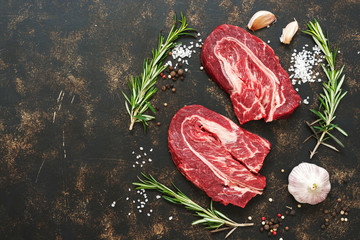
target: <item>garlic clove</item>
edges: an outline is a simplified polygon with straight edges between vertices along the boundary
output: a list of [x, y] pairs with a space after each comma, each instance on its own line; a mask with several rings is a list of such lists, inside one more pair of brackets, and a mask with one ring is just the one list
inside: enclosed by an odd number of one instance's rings
[[247, 26], [250, 30], [255, 31], [262, 28], [266, 27], [276, 20], [276, 18], [274, 14], [268, 11], [262, 10], [257, 12], [251, 17], [251, 18]]
[[314, 164], [306, 163], [301, 163], [292, 170], [288, 178], [289, 182], [288, 187], [288, 191], [292, 194], [296, 201], [303, 203], [307, 203], [313, 205], [317, 204], [324, 201], [330, 191], [331, 187], [328, 173], [325, 169]]
[[293, 37], [296, 33], [297, 32], [299, 27], [298, 23], [295, 18], [294, 21], [289, 23], [285, 28], [283, 28], [282, 34], [280, 38], [280, 41], [285, 44], [290, 44], [291, 41]]

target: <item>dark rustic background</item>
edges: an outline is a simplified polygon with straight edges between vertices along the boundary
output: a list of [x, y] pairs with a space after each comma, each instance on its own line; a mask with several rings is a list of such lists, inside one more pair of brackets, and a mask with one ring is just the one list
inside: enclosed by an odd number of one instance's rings
[[[265, 41], [269, 40], [285, 70], [290, 66], [290, 58], [293, 48], [300, 49], [306, 44], [313, 46], [313, 41], [299, 31], [290, 46], [284, 46], [278, 41], [283, 27], [294, 18], [300, 23], [300, 30], [305, 30], [307, 21], [317, 18], [330, 37], [330, 43], [339, 45], [338, 66], [345, 64], [346, 81], [344, 87], [348, 94], [339, 107], [336, 120], [350, 135], [346, 138], [338, 135], [346, 146], [339, 154], [322, 146], [313, 160], [309, 161], [309, 151], [315, 145], [315, 141], [302, 142], [311, 133], [303, 122], [315, 119], [308, 109], [317, 107], [321, 83], [299, 85], [301, 98], [310, 97], [310, 105], [301, 105], [289, 119], [265, 123], [261, 120], [245, 124], [244, 128], [270, 140], [272, 148], [260, 173], [267, 177], [267, 187], [262, 196], [257, 196], [244, 208], [215, 204], [216, 208], [238, 222], [248, 221], [247, 217], [252, 216], [256, 227], [237, 229], [229, 239], [267, 239], [266, 233], [259, 233], [260, 216], [274, 217], [276, 213], [285, 211], [287, 206], [296, 207], [297, 215], [283, 220], [290, 229], [286, 232], [281, 228], [276, 239], [358, 239], [360, 196], [359, 184], [360, 130], [359, 108], [360, 42], [360, 0], [324, 1], [233, 1], [229, 0], [217, 1], [139, 1], [111, 0], [47, 1], [1, 0], [0, 5], [0, 239], [224, 239], [225, 233], [212, 234], [202, 227], [190, 225], [196, 218], [181, 206], [177, 206], [156, 198], [157, 193], [147, 191], [149, 201], [143, 210], [147, 212], [153, 210], [150, 216], [140, 214], [132, 201], [140, 198], [131, 184], [141, 172], [149, 173], [169, 186], [173, 182], [194, 200], [205, 207], [209, 205], [209, 198], [184, 178], [174, 166], [167, 148], [167, 129], [173, 115], [185, 104], [200, 104], [228, 117], [237, 122], [229, 97], [200, 70], [199, 51], [189, 60], [190, 66], [185, 82], [174, 82], [177, 92], [158, 92], [152, 103], [159, 108], [156, 121], [151, 122], [146, 134], [139, 123], [131, 133], [128, 129], [129, 122], [121, 91], [128, 93], [126, 77], [141, 73], [143, 61], [157, 44], [159, 31], [167, 33], [176, 13], [183, 12], [191, 26], [201, 32], [203, 40], [217, 25], [228, 23], [244, 27], [255, 12], [264, 9], [274, 12], [278, 21], [269, 28], [254, 33]], [[304, 205], [298, 210], [296, 202], [286, 189], [287, 177], [291, 169], [303, 161], [312, 162], [327, 169], [331, 176], [332, 190], [324, 202], [316, 206]], [[325, 230], [320, 229], [326, 215], [321, 211], [335, 207], [350, 206], [347, 223], [340, 222], [340, 215], [330, 221], [329, 227]], [[154, 161], [133, 167], [141, 146]], [[158, 80], [159, 88], [168, 80]], [[267, 202], [270, 196], [275, 202]], [[162, 107], [165, 101], [169, 107]], [[155, 126], [158, 120], [162, 126]], [[182, 39], [188, 43], [191, 39]]]

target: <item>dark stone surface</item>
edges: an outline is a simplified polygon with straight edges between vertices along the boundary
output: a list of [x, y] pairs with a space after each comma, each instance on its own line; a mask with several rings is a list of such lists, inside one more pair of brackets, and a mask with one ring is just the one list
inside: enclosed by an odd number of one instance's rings
[[[336, 122], [350, 134], [347, 138], [339, 136], [346, 147], [338, 153], [322, 147], [312, 161], [308, 159], [315, 141], [302, 142], [311, 133], [303, 122], [315, 119], [308, 109], [317, 107], [321, 84], [316, 83], [299, 86], [301, 98], [310, 97], [310, 105], [301, 105], [289, 119], [266, 123], [254, 120], [243, 127], [268, 139], [273, 146], [260, 173], [267, 177], [267, 187], [262, 196], [257, 196], [243, 209], [232, 206], [213, 205], [235, 221], [244, 222], [251, 215], [256, 227], [237, 229], [230, 239], [267, 239], [266, 233], [259, 232], [261, 216], [274, 217], [277, 212], [284, 213], [287, 205], [296, 208], [296, 215], [287, 217], [282, 223], [290, 228], [285, 232], [282, 227], [274, 239], [358, 239], [360, 197], [359, 184], [360, 130], [359, 83], [360, 37], [359, 0], [333, 1], [190, 1], [51, 1], [39, 0], [35, 1], [11, 0], [0, 2], [0, 239], [224, 239], [225, 233], [212, 234], [202, 227], [190, 225], [196, 218], [181, 206], [177, 206], [156, 198], [157, 192], [147, 191], [149, 201], [140, 215], [133, 201], [140, 198], [131, 184], [141, 172], [151, 174], [166, 185], [174, 183], [195, 201], [205, 207], [210, 203], [208, 197], [184, 178], [174, 166], [167, 148], [167, 129], [173, 115], [185, 104], [201, 104], [236, 121], [229, 97], [200, 70], [199, 51], [190, 60], [186, 80], [174, 82], [176, 93], [159, 91], [151, 102], [159, 108], [156, 121], [151, 122], [148, 131], [144, 133], [141, 124], [137, 125], [131, 133], [128, 129], [129, 122], [121, 91], [128, 91], [126, 82], [127, 76], [140, 74], [143, 60], [150, 56], [152, 48], [156, 46], [159, 31], [167, 33], [173, 21], [175, 11], [184, 13], [190, 25], [201, 33], [203, 40], [217, 25], [228, 23], [244, 27], [256, 11], [266, 9], [275, 13], [278, 21], [269, 28], [253, 33], [265, 41], [269, 40], [285, 69], [289, 68], [292, 49], [301, 49], [305, 44], [314, 45], [310, 38], [299, 32], [289, 47], [278, 42], [283, 27], [295, 17], [300, 25], [300, 30], [304, 30], [308, 21], [317, 18], [329, 35], [331, 43], [338, 43], [340, 52], [337, 60], [338, 66], [345, 64], [346, 79], [344, 89], [349, 91], [339, 107]], [[332, 189], [327, 199], [317, 206], [304, 205], [298, 210], [296, 202], [286, 189], [288, 172], [302, 161], [312, 162], [327, 169], [330, 173]], [[335, 207], [350, 206], [347, 223], [340, 222], [340, 215], [330, 219], [330, 224], [324, 231], [320, 227], [327, 216], [322, 209], [331, 209]], [[154, 161], [133, 168], [141, 145]], [[62, 100], [57, 101], [59, 93], [64, 93]], [[165, 80], [159, 80], [159, 89]], [[269, 197], [275, 200], [271, 203], [267, 202]], [[336, 203], [339, 196], [343, 202]], [[162, 107], [165, 101], [169, 107]], [[155, 126], [158, 120], [162, 126]], [[152, 210], [150, 217], [145, 214]]]

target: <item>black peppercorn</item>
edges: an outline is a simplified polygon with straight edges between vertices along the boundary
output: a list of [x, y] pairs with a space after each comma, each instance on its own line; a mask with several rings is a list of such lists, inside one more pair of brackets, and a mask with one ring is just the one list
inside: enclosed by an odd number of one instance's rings
[[290, 215], [294, 216], [296, 214], [295, 210], [291, 210], [290, 213]]

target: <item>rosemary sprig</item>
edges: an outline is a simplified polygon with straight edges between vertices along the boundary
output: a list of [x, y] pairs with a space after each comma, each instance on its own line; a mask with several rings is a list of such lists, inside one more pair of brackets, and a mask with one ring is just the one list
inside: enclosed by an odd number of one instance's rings
[[[135, 189], [153, 189], [158, 191], [164, 194], [162, 197], [166, 200], [175, 204], [184, 205], [187, 210], [195, 211], [195, 215], [201, 218], [201, 219], [194, 221], [191, 225], [201, 224], [205, 225], [207, 229], [213, 229], [212, 233], [213, 232], [217, 232], [225, 230], [230, 230], [225, 239], [234, 231], [239, 227], [245, 227], [255, 225], [252, 223], [237, 223], [226, 216], [222, 213], [214, 209], [211, 202], [209, 210], [203, 208], [193, 201], [183, 193], [173, 184], [173, 185], [177, 192], [175, 192], [169, 188], [155, 180], [151, 175], [147, 176], [142, 173], [144, 180], [139, 177], [140, 183], [134, 183], [132, 184], [138, 187]], [[226, 227], [219, 228], [223, 226]]]
[[304, 33], [311, 35], [314, 41], [324, 54], [329, 67], [322, 65], [322, 67], [329, 81], [323, 83], [323, 93], [321, 93], [319, 97], [320, 103], [319, 110], [310, 109], [318, 118], [317, 120], [311, 123], [306, 122], [314, 134], [310, 137], [315, 137], [317, 140], [315, 147], [310, 153], [310, 159], [315, 155], [317, 150], [320, 145], [323, 145], [338, 152], [337, 148], [325, 142], [329, 138], [333, 140], [342, 147], [344, 146], [330, 131], [336, 129], [345, 136], [348, 134], [336, 124], [332, 123], [336, 117], [335, 112], [341, 100], [348, 92], [342, 92], [341, 86], [342, 87], [345, 77], [342, 73], [345, 66], [342, 66], [339, 71], [335, 69], [335, 61], [337, 50], [337, 46], [333, 52], [331, 52], [329, 41], [324, 35], [321, 26], [315, 18], [314, 21], [307, 24], [308, 28]]
[[129, 130], [133, 130], [134, 123], [138, 122], [142, 122], [145, 130], [148, 123], [146, 122], [153, 119], [156, 117], [143, 113], [148, 109], [155, 113], [154, 109], [151, 105], [149, 101], [157, 91], [155, 85], [158, 75], [167, 68], [162, 63], [169, 51], [176, 45], [175, 41], [182, 35], [193, 35], [188, 31], [196, 31], [192, 28], [187, 27], [186, 19], [181, 12], [181, 20], [178, 21], [182, 24], [177, 29], [177, 20], [175, 15], [175, 22], [171, 29], [165, 43], [164, 38], [160, 33], [158, 47], [152, 50], [152, 60], [145, 59], [143, 65], [143, 72], [141, 76], [131, 77], [128, 81], [129, 88], [131, 93], [129, 98], [123, 91], [123, 94], [126, 100], [125, 103], [126, 109], [130, 117], [130, 125]]

